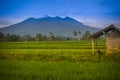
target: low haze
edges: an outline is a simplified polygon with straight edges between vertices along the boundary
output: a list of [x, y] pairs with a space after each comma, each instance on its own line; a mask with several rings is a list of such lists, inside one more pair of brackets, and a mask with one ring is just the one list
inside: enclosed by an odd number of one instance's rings
[[69, 16], [81, 22], [82, 22], [87, 25], [94, 27], [102, 28], [107, 26], [111, 24], [114, 24], [119, 25], [120, 23], [120, 5], [120, 0], [0, 0], [0, 27], [4, 27], [9, 25], [17, 23], [24, 20], [25, 19], [31, 17], [40, 18], [46, 16], [44, 15], [54, 16], [58, 16], [62, 17]]

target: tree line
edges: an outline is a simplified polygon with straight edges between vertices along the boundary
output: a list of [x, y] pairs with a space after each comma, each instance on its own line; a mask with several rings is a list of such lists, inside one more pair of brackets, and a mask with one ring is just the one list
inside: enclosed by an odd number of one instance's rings
[[88, 40], [88, 38], [91, 34], [90, 31], [86, 31], [81, 37], [81, 32], [79, 31], [74, 31], [73, 34], [74, 38], [72, 37], [57, 36], [55, 36], [55, 34], [51, 32], [50, 32], [49, 36], [45, 35], [43, 35], [40, 33], [39, 33], [34, 36], [29, 35], [29, 34], [21, 36], [22, 35], [11, 34], [7, 33], [9, 34], [5, 34], [1, 32], [0, 33], [0, 42], [7, 41], [13, 42], [20, 41], [49, 41], [47, 42], [52, 41], [58, 41], [73, 40], [78, 40], [79, 39], [84, 40]]

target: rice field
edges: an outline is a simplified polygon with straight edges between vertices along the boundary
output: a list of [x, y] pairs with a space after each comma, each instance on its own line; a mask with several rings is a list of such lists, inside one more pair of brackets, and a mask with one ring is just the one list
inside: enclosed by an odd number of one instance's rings
[[[55, 41], [57, 42], [53, 41], [55, 42], [48, 42], [50, 43], [44, 42], [1, 42], [0, 45], [0, 57], [1, 59], [18, 60], [38, 60], [43, 61], [41, 60], [53, 61], [60, 60], [60, 61], [65, 59], [74, 60], [84, 59], [85, 60], [92, 58], [93, 58], [91, 46], [91, 42], [89, 41], [68, 41], [64, 42], [66, 41], [61, 42]], [[101, 42], [100, 40], [99, 45], [97, 48], [100, 48], [102, 53], [106, 52], [105, 51], [105, 44], [102, 40]]]
[[92, 54], [91, 45], [91, 41], [53, 41], [48, 43], [46, 42], [0, 42], [0, 80], [119, 80], [120, 78], [120, 63], [115, 61], [104, 55], [105, 51], [105, 41], [100, 41], [98, 42], [98, 46], [94, 48], [100, 49], [103, 55], [98, 55], [96, 51], [95, 54]]

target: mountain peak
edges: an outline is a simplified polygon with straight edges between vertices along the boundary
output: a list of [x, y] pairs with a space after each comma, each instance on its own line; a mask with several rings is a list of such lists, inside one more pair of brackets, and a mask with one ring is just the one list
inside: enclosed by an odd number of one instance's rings
[[66, 17], [63, 19], [71, 21], [77, 21], [78, 23], [78, 21], [70, 17]]
[[80, 23], [82, 26], [83, 23], [76, 20], [72, 18], [67, 16], [68, 17], [64, 17], [64, 20], [68, 21], [77, 22], [75, 23]]
[[25, 20], [23, 21], [29, 21], [27, 22], [32, 21], [37, 20], [35, 18], [31, 17], [29, 18], [28, 18]]
[[51, 16], [47, 15], [46, 15], [42, 18], [51, 18]]
[[74, 19], [72, 18], [67, 16], [65, 17], [63, 18], [65, 19]]
[[[37, 18], [37, 19], [33, 17], [28, 18], [22, 22], [26, 21], [30, 21], [41, 20], [48, 20], [46, 19], [50, 20], [48, 19], [52, 20], [50, 19], [55, 20], [65, 20], [72, 21], [76, 21], [76, 20], [70, 17], [68, 17], [68, 16], [63, 18], [59, 16], [52, 17], [47, 15], [45, 15], [45, 16], [41, 18]], [[77, 20], [77, 22], [78, 22], [78, 21]]]
[[62, 19], [62, 18], [58, 16], [52, 17], [47, 15], [44, 17], [42, 18], [51, 18]]

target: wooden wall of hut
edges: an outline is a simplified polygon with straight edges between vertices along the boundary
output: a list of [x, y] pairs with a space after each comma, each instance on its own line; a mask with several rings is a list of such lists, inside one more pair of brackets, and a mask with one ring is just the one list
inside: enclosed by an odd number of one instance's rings
[[120, 53], [120, 33], [119, 33], [115, 31], [110, 31], [106, 36], [106, 54], [108, 55], [109, 54], [116, 53]]

